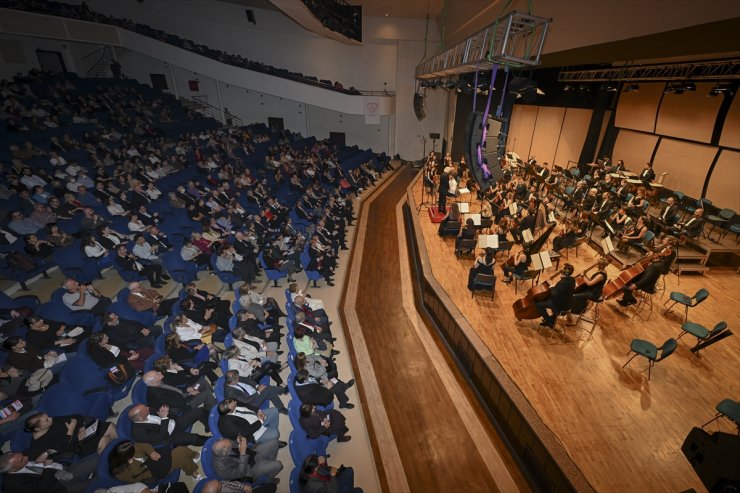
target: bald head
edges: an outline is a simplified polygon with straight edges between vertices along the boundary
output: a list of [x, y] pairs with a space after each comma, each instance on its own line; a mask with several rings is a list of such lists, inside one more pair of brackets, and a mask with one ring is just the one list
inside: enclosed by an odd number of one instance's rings
[[214, 442], [212, 446], [212, 450], [215, 456], [226, 456], [230, 454], [232, 446], [232, 443], [230, 439], [223, 438]]
[[202, 491], [204, 493], [220, 493], [222, 490], [221, 481], [217, 480], [210, 480], [203, 486]]
[[162, 377], [160, 373], [155, 371], [148, 371], [143, 375], [142, 379], [147, 386], [158, 386], [161, 382]]
[[294, 302], [297, 305], [303, 305], [305, 302], [305, 300], [303, 296], [299, 295], [295, 297]]
[[128, 411], [128, 416], [131, 421], [142, 421], [147, 419], [148, 411], [147, 407], [143, 404], [139, 404], [134, 406]]

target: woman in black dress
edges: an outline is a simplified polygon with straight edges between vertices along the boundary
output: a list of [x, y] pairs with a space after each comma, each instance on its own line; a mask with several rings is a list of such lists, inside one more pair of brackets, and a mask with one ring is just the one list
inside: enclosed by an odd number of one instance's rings
[[[75, 455], [81, 458], [101, 452], [111, 440], [117, 438], [115, 424], [80, 415], [58, 416], [52, 418], [45, 413], [39, 413], [27, 418], [24, 429], [32, 434], [30, 449], [38, 454], [52, 450], [56, 451], [48, 457], [56, 461], [70, 462]], [[93, 432], [86, 437], [86, 430], [92, 431], [95, 422], [97, 422]]]
[[489, 247], [483, 252], [480, 255], [475, 261], [473, 266], [469, 269], [468, 284], [468, 289], [472, 291], [474, 288], [474, 281], [477, 274], [493, 275], [495, 260], [495, 250]]

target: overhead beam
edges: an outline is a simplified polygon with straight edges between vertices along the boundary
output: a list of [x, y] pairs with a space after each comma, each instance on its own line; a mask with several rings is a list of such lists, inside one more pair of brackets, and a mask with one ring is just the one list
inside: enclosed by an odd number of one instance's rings
[[721, 80], [740, 79], [740, 58], [720, 60], [702, 62], [662, 64], [616, 67], [600, 69], [564, 71], [559, 74], [558, 81], [563, 82], [614, 82], [621, 81], [628, 82], [651, 81], [684, 81]]
[[539, 66], [541, 52], [551, 19], [521, 13], [514, 11], [501, 18], [486, 28], [470, 36], [463, 41], [442, 52], [423, 61], [417, 66], [415, 71], [417, 79], [428, 79], [482, 70], [489, 70], [495, 65], [506, 65], [512, 67]]

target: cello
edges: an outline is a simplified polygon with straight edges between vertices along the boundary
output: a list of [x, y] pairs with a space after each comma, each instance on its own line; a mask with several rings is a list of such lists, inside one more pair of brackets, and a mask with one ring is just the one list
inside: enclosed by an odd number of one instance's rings
[[548, 299], [550, 295], [550, 286], [549, 282], [559, 276], [563, 269], [560, 269], [547, 280], [530, 288], [525, 296], [512, 304], [512, 309], [517, 320], [530, 320], [542, 317], [536, 307], [536, 303]]
[[634, 279], [644, 272], [645, 268], [651, 263], [655, 256], [655, 253], [647, 255], [630, 266], [621, 271], [619, 276], [613, 280], [609, 281], [604, 287], [602, 292], [602, 296], [605, 300], [612, 299], [619, 295], [623, 289], [634, 281]]

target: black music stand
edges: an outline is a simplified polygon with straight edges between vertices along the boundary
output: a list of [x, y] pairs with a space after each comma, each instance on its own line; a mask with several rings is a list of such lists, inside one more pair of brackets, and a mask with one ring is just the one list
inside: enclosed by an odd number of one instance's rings
[[426, 174], [426, 170], [427, 166], [425, 165], [422, 170], [422, 187], [421, 200], [416, 209], [417, 213], [423, 208], [425, 207], [428, 209], [430, 205], [434, 205], [434, 193], [436, 185], [427, 178]]

